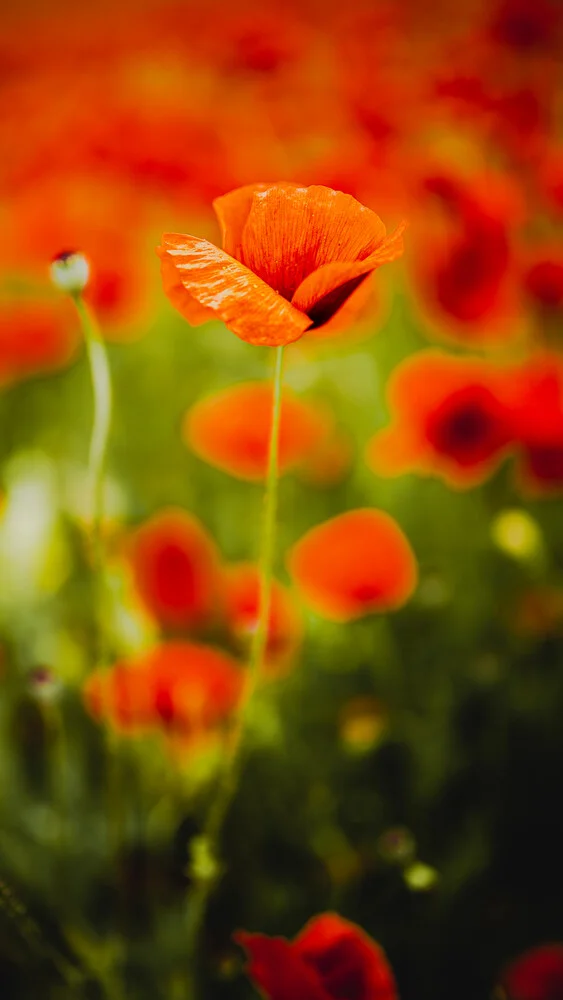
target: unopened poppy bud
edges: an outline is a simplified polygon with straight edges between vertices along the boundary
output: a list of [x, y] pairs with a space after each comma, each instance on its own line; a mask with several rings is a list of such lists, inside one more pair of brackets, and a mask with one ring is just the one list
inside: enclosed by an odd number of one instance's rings
[[50, 266], [50, 274], [53, 284], [59, 289], [72, 295], [76, 295], [83, 291], [87, 284], [90, 276], [90, 265], [85, 255], [76, 251], [63, 251], [54, 258]]

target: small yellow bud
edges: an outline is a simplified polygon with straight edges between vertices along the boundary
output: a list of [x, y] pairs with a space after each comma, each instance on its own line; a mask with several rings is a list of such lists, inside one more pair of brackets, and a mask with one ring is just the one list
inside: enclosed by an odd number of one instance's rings
[[63, 251], [53, 260], [50, 266], [50, 274], [53, 284], [59, 289], [72, 295], [76, 295], [83, 291], [87, 284], [90, 276], [90, 267], [86, 256], [80, 252], [72, 251]]
[[414, 891], [427, 891], [433, 888], [438, 880], [438, 872], [430, 866], [416, 860], [412, 865], [405, 869], [403, 873], [404, 880], [409, 888]]
[[516, 560], [527, 561], [541, 557], [543, 550], [543, 540], [540, 528], [535, 520], [524, 510], [516, 508], [509, 508], [500, 512], [492, 523], [491, 530], [492, 539], [499, 549]]

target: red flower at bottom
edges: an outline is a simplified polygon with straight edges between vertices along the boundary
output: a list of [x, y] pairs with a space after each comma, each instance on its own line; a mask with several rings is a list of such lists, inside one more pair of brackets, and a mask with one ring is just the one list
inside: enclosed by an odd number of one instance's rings
[[292, 943], [285, 939], [240, 931], [234, 937], [249, 952], [248, 974], [268, 1000], [396, 1000], [397, 992], [393, 975], [382, 949], [359, 927], [333, 913], [326, 913], [311, 920]]
[[563, 944], [546, 944], [526, 952], [509, 965], [504, 971], [501, 978], [501, 982], [511, 1000], [559, 1000], [563, 995]]

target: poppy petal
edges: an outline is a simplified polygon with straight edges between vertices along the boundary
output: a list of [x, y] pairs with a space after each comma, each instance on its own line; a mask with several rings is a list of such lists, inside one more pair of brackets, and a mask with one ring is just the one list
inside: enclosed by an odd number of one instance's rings
[[134, 531], [128, 539], [127, 552], [137, 590], [147, 608], [161, 624], [171, 627], [195, 627], [203, 625], [214, 617], [220, 597], [220, 584], [219, 555], [212, 539], [197, 519], [181, 509], [169, 508], [160, 511]]
[[242, 238], [242, 261], [269, 285], [290, 301], [301, 284], [312, 272], [327, 264], [366, 260], [385, 240], [385, 227], [377, 215], [350, 196], [323, 186], [293, 187], [277, 185], [262, 192], [255, 192]]
[[[242, 235], [250, 210], [255, 193], [271, 188], [273, 184], [257, 183], [243, 186], [216, 198], [212, 203], [220, 225], [222, 238], [222, 247], [225, 252], [236, 259], [241, 260]], [[277, 187], [297, 187], [293, 184], [278, 184]]]
[[312, 317], [315, 327], [320, 327], [329, 321], [363, 282], [367, 276], [384, 263], [392, 261], [403, 253], [403, 234], [406, 224], [402, 223], [390, 237], [383, 240], [380, 246], [364, 260], [329, 263], [318, 268], [302, 281], [292, 299], [292, 304]]
[[291, 943], [282, 938], [271, 938], [261, 934], [253, 934], [241, 931], [235, 934], [234, 938], [249, 954], [248, 975], [259, 987], [269, 1000], [331, 1000], [330, 994], [324, 989], [318, 976], [297, 954]]
[[[199, 457], [210, 464], [240, 478], [259, 481], [265, 477], [267, 466], [273, 394], [270, 382], [240, 383], [209, 395], [196, 402], [187, 413], [183, 429], [184, 440]], [[331, 433], [332, 419], [324, 409], [298, 398], [288, 388], [282, 394], [279, 449], [279, 469], [282, 474], [304, 461]]]
[[337, 622], [346, 622], [374, 612], [395, 609], [404, 604], [412, 594], [417, 580], [416, 560], [408, 541], [396, 522], [385, 512], [369, 508], [355, 510], [339, 515], [312, 528], [295, 544], [288, 557], [288, 569], [305, 602], [319, 615]]
[[396, 1000], [397, 992], [393, 974], [382, 949], [359, 927], [334, 913], [325, 913], [309, 922], [294, 942], [294, 948], [310, 967], [318, 970], [324, 987], [332, 998], [345, 997], [349, 1000]]
[[175, 309], [194, 327], [217, 318], [212, 310], [200, 305], [198, 301], [188, 292], [182, 283], [179, 272], [171, 259], [163, 257], [161, 261], [161, 274], [164, 292]]
[[209, 310], [234, 333], [248, 343], [261, 346], [280, 346], [296, 341], [311, 324], [310, 319], [281, 297], [246, 267], [207, 241], [187, 235], [165, 234], [157, 251], [164, 260], [171, 260], [178, 273], [181, 285], [201, 306]]

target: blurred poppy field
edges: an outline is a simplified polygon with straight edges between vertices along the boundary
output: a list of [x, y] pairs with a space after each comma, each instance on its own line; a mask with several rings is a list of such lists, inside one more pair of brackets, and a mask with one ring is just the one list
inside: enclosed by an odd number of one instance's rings
[[[51, 5], [27, 0], [4, 11], [0, 42], [0, 991], [1, 1000], [465, 1000], [563, 1000], [563, 276], [563, 5], [550, 0], [351, 0], [343, 5], [309, 0], [150, 0]], [[108, 361], [112, 406], [96, 479], [97, 358]], [[277, 509], [272, 497], [272, 440], [279, 430]], [[79, 288], [59, 279], [78, 263]]]

